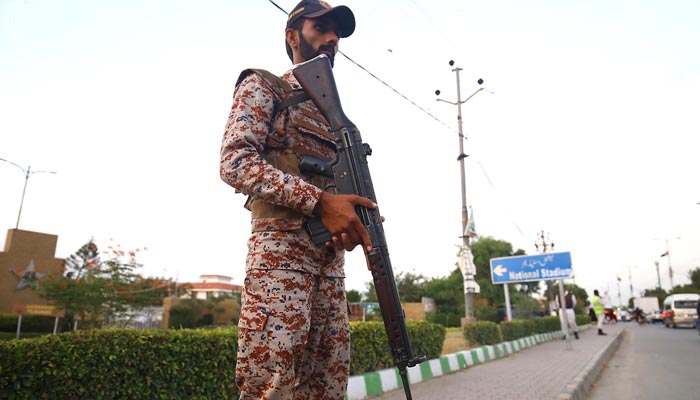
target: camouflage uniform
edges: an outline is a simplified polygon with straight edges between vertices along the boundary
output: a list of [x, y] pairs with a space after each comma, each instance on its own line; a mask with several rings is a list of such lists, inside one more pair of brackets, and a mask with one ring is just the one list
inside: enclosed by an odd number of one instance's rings
[[[251, 73], [238, 83], [222, 144], [220, 172], [223, 180], [249, 197], [246, 207], [252, 210], [252, 234], [248, 241], [245, 287], [239, 324], [239, 343], [236, 371], [236, 383], [242, 391], [240, 399], [342, 399], [345, 394], [349, 372], [350, 337], [344, 283], [344, 251], [314, 245], [303, 227], [304, 220], [311, 215], [324, 187], [330, 184], [317, 177], [304, 176], [299, 172], [298, 163], [300, 155], [311, 154], [327, 160], [335, 157], [335, 149], [328, 125], [311, 100], [276, 111], [281, 99], [279, 93], [257, 73]], [[282, 78], [293, 87], [300, 87], [289, 70]]]

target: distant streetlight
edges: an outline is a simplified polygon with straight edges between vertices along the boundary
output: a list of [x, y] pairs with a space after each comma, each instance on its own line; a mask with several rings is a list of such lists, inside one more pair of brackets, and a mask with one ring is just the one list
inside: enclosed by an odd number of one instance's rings
[[[456, 73], [457, 95], [457, 102], [452, 102], [437, 98], [437, 101], [441, 101], [453, 105], [457, 105], [458, 111], [458, 117], [459, 152], [458, 161], [460, 162], [461, 184], [462, 210], [462, 233], [463, 245], [460, 254], [464, 260], [460, 260], [460, 265], [464, 276], [465, 294], [465, 318], [467, 322], [473, 321], [473, 293], [479, 293], [479, 288], [474, 278], [476, 271], [473, 262], [469, 240], [468, 223], [468, 212], [466, 196], [465, 169], [464, 159], [468, 156], [464, 152], [464, 147], [463, 143], [464, 139], [462, 124], [462, 118], [461, 105], [465, 103], [482, 90], [493, 93], [482, 86], [464, 100], [461, 99], [461, 89], [459, 73], [463, 68], [455, 67], [452, 71]], [[483, 85], [483, 79], [478, 79], [477, 84]], [[449, 65], [454, 67], [454, 61], [450, 60]], [[440, 95], [440, 90], [435, 91], [436, 96]]]
[[[668, 262], [668, 269], [670, 284], [670, 290], [673, 290], [674, 285], [673, 284], [673, 271], [671, 261], [669, 242], [669, 238], [665, 238], [666, 248], [666, 252], [660, 255], [662, 256], [659, 257], [666, 257]], [[674, 237], [676, 238], [671, 238], [674, 239], [682, 239], [679, 237]], [[653, 240], [661, 240], [657, 238], [656, 238]]]
[[56, 171], [46, 171], [42, 170], [34, 171], [31, 170], [31, 166], [28, 166], [25, 170], [25, 168], [11, 161], [1, 158], [0, 160], [10, 164], [18, 168], [24, 173], [25, 179], [21, 200], [18, 215], [15, 229], [18, 229], [22, 211], [23, 204], [26, 192], [27, 184], [30, 176], [37, 173], [45, 173], [56, 174]]

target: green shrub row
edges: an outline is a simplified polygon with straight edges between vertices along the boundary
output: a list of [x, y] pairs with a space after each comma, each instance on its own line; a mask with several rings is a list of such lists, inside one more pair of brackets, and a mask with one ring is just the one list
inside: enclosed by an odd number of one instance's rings
[[[370, 321], [372, 322], [354, 322], [350, 323], [351, 331], [351, 348], [350, 371], [351, 375], [357, 375], [372, 371], [393, 367], [394, 365], [383, 322]], [[413, 357], [424, 355], [429, 359], [439, 358], [442, 348], [446, 334], [446, 330], [444, 326], [423, 321], [407, 321], [406, 324], [413, 354]]]
[[575, 314], [576, 320], [576, 324], [579, 326], [589, 324], [593, 321], [589, 315], [577, 314], [576, 316]]
[[190, 399], [232, 398], [237, 395], [234, 382], [237, 335], [233, 328], [212, 330], [190, 330], [142, 331], [119, 329], [91, 330], [73, 332], [30, 339], [0, 342], [0, 398], [11, 399]]
[[[49, 333], [53, 332], [55, 321], [55, 317], [30, 315], [23, 315], [21, 325], [21, 332], [40, 332]], [[18, 315], [12, 314], [0, 314], [0, 332], [17, 332]]]
[[478, 321], [476, 322], [468, 323], [463, 326], [463, 334], [465, 339], [472, 345], [489, 345], [499, 343], [502, 341], [502, 334], [497, 323], [489, 321]]
[[[211, 330], [200, 329], [160, 330], [142, 331], [126, 329], [87, 330], [20, 340], [0, 341], [0, 399], [130, 399], [137, 398], [160, 399], [188, 399], [237, 398], [237, 391], [234, 384], [237, 347], [237, 330], [233, 328], [220, 328]], [[394, 366], [382, 322], [352, 322], [351, 327], [351, 374], [357, 374]], [[446, 332], [441, 325], [420, 321], [407, 321], [407, 327], [414, 355], [425, 355], [430, 359], [439, 357]]]
[[[559, 317], [542, 317], [544, 318], [527, 319], [508, 321], [502, 322], [498, 324], [488, 321], [481, 321], [465, 324], [463, 331], [464, 338], [472, 345], [491, 345], [499, 343], [503, 341], [510, 341], [538, 334], [557, 331], [561, 329], [560, 321]], [[576, 321], [577, 325], [584, 325], [590, 323], [591, 319], [586, 315], [576, 315]]]

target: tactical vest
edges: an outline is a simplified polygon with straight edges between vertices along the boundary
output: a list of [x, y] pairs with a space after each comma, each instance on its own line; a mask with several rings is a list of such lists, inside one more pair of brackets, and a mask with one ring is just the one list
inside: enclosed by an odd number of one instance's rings
[[565, 296], [565, 305], [567, 309], [573, 309], [574, 307], [572, 297], [572, 293], [567, 293]]
[[[315, 105], [301, 89], [295, 89], [285, 80], [265, 70], [257, 69], [247, 69], [242, 72], [237, 81], [236, 87], [251, 73], [257, 74], [268, 86], [274, 94], [274, 106], [269, 133], [261, 155], [269, 164], [286, 173], [297, 176], [323, 190], [331, 190], [335, 187], [332, 179], [320, 176], [303, 175], [300, 171], [299, 164], [303, 156], [311, 155], [327, 161], [334, 159], [337, 152], [333, 136], [330, 132], [330, 125]], [[271, 204], [249, 196], [245, 207], [250, 210], [253, 221], [267, 219], [270, 224], [253, 224], [253, 230], [268, 230], [264, 228], [256, 228], [257, 225], [273, 226], [272, 230], [292, 230], [301, 228], [306, 216], [287, 207]]]

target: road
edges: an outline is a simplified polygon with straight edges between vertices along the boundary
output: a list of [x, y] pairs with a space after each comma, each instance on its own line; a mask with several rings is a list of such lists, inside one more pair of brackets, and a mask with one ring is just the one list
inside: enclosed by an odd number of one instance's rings
[[610, 360], [591, 389], [588, 400], [663, 399], [667, 400], [678, 399], [700, 399], [700, 337], [696, 329], [675, 329], [665, 328], [662, 324], [640, 326], [633, 322], [622, 323], [627, 330], [626, 334], [614, 356]]

